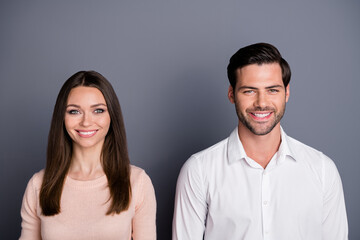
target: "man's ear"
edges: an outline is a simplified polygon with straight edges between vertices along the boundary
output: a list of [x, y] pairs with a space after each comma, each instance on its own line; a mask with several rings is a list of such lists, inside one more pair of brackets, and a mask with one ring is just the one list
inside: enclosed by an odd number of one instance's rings
[[285, 94], [286, 100], [287, 103], [290, 95], [290, 84], [288, 84], [285, 90], [287, 91], [285, 93], [286, 95]]
[[230, 102], [234, 104], [235, 102], [234, 90], [232, 86], [230, 85], [228, 89], [228, 98]]

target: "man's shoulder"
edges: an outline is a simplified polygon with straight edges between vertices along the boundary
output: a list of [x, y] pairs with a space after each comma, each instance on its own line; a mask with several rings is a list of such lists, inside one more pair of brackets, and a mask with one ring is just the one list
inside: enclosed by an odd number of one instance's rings
[[302, 152], [304, 151], [308, 153], [315, 154], [323, 154], [322, 152], [294, 138], [289, 136], [287, 136], [287, 140], [289, 144], [292, 149], [293, 150], [297, 152]]
[[319, 165], [328, 164], [332, 165], [333, 161], [326, 155], [321, 151], [314, 148], [292, 137], [288, 136], [287, 135], [287, 140], [290, 148], [296, 159], [300, 160], [312, 165]]
[[200, 159], [206, 158], [215, 155], [223, 153], [224, 149], [225, 151], [227, 147], [228, 138], [226, 138], [205, 149], [193, 154], [192, 157]]
[[189, 159], [187, 160], [183, 166], [184, 169], [204, 169], [204, 168], [212, 166], [217, 163], [220, 163], [222, 159], [226, 156], [227, 150], [228, 137], [219, 142], [205, 149], [191, 155]]
[[328, 191], [334, 183], [341, 181], [335, 162], [329, 157], [322, 152], [299, 141], [293, 138], [288, 137], [288, 142], [291, 148], [292, 153], [293, 153], [295, 158], [300, 164], [306, 168], [302, 169], [307, 169], [314, 173], [322, 184], [322, 188], [324, 191]]

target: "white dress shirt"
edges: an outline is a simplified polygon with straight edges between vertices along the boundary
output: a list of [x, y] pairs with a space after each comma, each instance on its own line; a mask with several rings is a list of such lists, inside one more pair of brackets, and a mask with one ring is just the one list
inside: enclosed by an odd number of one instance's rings
[[273, 157], [265, 169], [247, 156], [238, 135], [237, 127], [228, 138], [207, 149], [195, 154], [184, 164], [178, 178], [176, 194], [173, 224], [173, 240], [236, 240], [240, 239], [253, 240], [343, 240], [348, 239], [348, 229], [346, 211], [341, 180], [334, 162], [322, 153], [290, 137], [281, 129], [281, 144], [278, 151]]

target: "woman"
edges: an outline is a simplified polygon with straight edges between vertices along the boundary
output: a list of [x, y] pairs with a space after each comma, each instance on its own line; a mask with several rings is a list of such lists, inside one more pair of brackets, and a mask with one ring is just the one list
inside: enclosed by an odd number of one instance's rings
[[30, 239], [132, 239], [136, 240], [149, 239], [156, 239], [156, 229], [155, 225], [156, 205], [154, 190], [150, 179], [143, 170], [129, 164], [125, 131], [120, 105], [111, 84], [99, 73], [92, 71], [81, 71], [70, 77], [64, 84], [59, 93], [54, 109], [48, 141], [46, 168], [33, 176], [29, 182], [24, 195], [21, 211], [22, 223], [21, 240]]

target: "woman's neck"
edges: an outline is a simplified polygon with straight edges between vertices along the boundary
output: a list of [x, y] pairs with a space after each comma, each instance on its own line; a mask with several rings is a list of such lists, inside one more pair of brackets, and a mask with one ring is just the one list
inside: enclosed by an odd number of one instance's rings
[[103, 176], [104, 172], [102, 167], [101, 158], [102, 157], [101, 148], [80, 148], [75, 145], [74, 144], [70, 168], [68, 174], [68, 176], [74, 179], [79, 180], [91, 180]]

